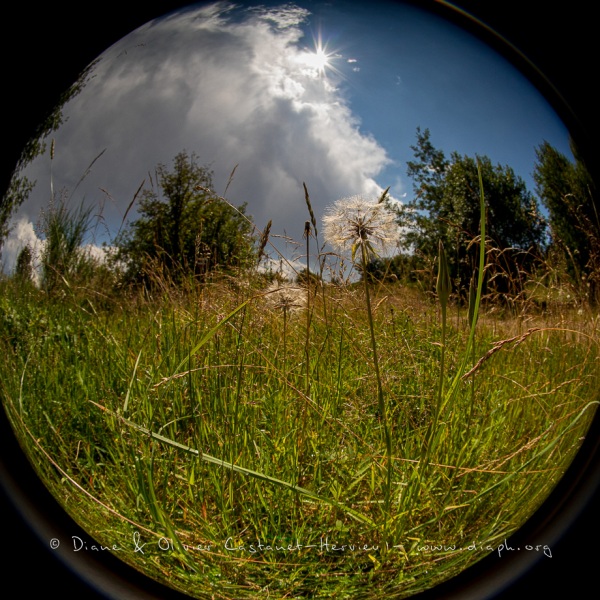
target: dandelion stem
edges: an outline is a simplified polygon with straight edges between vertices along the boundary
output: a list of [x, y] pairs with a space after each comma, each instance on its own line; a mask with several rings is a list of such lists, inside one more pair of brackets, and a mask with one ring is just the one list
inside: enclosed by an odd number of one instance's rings
[[376, 256], [375, 247], [385, 248], [397, 240], [398, 228], [395, 217], [386, 207], [384, 201], [388, 191], [387, 189], [376, 203], [359, 196], [355, 196], [338, 200], [328, 210], [323, 219], [325, 238], [335, 248], [342, 250], [350, 248], [352, 263], [359, 262], [362, 270], [373, 357], [373, 363], [377, 384], [378, 408], [379, 418], [383, 428], [386, 448], [386, 481], [384, 489], [384, 538], [387, 538], [391, 510], [392, 456], [392, 442], [384, 396], [379, 365], [373, 317], [368, 281], [367, 265], [370, 256]]
[[379, 418], [381, 419], [384, 431], [386, 450], [386, 461], [387, 475], [386, 484], [384, 492], [384, 510], [386, 518], [385, 529], [387, 533], [387, 526], [390, 515], [390, 505], [392, 470], [392, 447], [391, 434], [389, 428], [379, 366], [377, 348], [368, 282], [367, 269], [367, 247], [364, 243], [360, 245], [361, 247], [361, 258], [366, 302], [373, 356], [373, 361], [377, 384], [378, 406]]

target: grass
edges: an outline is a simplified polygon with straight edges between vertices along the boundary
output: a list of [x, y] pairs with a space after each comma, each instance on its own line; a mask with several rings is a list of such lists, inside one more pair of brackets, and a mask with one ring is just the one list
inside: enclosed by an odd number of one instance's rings
[[[69, 513], [100, 544], [151, 577], [196, 598], [407, 597], [452, 577], [497, 548], [534, 512], [564, 473], [583, 439], [599, 401], [599, 316], [559, 304], [557, 313], [535, 314], [524, 300], [516, 318], [502, 318], [481, 307], [486, 223], [481, 223], [479, 276], [472, 279], [468, 308], [449, 307], [450, 285], [442, 246], [438, 259], [437, 302], [400, 284], [350, 283], [346, 271], [334, 274], [343, 285], [325, 284], [307, 270], [304, 285], [271, 284], [256, 270], [177, 288], [158, 277], [152, 293], [106, 295], [100, 280], [82, 286], [66, 272], [41, 290], [19, 277], [0, 281], [0, 350], [6, 358], [0, 367], [0, 389], [5, 408], [24, 450], [48, 488]], [[364, 270], [377, 242], [386, 242], [393, 225], [382, 209], [384, 194], [375, 206], [355, 197], [342, 201], [330, 211], [324, 234], [335, 247], [351, 246], [352, 260]], [[306, 254], [319, 243], [316, 219], [305, 187], [310, 220], [305, 225]], [[321, 251], [317, 257], [320, 276], [331, 266]], [[259, 240], [259, 261], [269, 237], [270, 222]], [[70, 225], [66, 215], [57, 229]], [[334, 211], [343, 211], [349, 226]]]
[[[598, 319], [572, 310], [558, 318], [500, 319], [482, 310], [471, 349], [468, 311], [455, 309], [442, 329], [438, 305], [397, 284], [370, 286], [371, 312], [366, 311], [363, 285], [311, 287], [310, 321], [303, 312], [283, 311], [270, 303], [262, 277], [256, 275], [189, 288], [185, 294], [107, 299], [72, 286], [58, 296], [10, 279], [0, 283], [0, 341], [4, 357], [0, 388], [9, 419], [40, 476], [62, 505], [101, 545], [118, 547], [117, 556], [152, 577], [197, 598], [308, 597], [406, 597], [451, 577], [496, 548], [529, 517], [561, 477], [581, 443], [598, 402]], [[376, 337], [380, 376], [374, 374], [371, 325]], [[391, 451], [382, 419], [379, 386], [385, 399]]]

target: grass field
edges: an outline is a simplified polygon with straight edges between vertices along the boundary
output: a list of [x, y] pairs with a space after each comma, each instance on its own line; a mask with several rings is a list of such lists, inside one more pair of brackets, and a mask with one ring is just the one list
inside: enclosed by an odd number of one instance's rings
[[440, 303], [399, 284], [270, 287], [257, 273], [176, 290], [166, 287], [152, 294], [112, 295], [66, 286], [53, 295], [9, 278], [0, 283], [1, 390], [4, 406], [23, 447], [45, 484], [74, 519], [99, 543], [145, 574], [198, 598], [406, 597], [444, 581], [499, 547], [537, 508], [563, 474], [580, 445], [599, 400], [598, 355], [599, 321], [590, 311], [549, 304], [546, 311], [505, 318], [482, 306], [471, 343], [468, 310], [449, 305], [446, 326], [442, 325]]

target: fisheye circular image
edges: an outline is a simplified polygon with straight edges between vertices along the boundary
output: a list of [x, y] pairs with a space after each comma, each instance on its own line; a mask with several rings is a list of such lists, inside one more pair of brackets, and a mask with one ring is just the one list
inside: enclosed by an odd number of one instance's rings
[[381, 2], [198, 2], [153, 19], [116, 42], [85, 69], [26, 145], [2, 200], [0, 220], [0, 390], [4, 410], [23, 451], [46, 488], [85, 533], [49, 540], [50, 547], [75, 554], [108, 553], [156, 582], [194, 598], [408, 598], [452, 579], [491, 554], [553, 558], [552, 544], [508, 542], [556, 488], [583, 443], [600, 401], [598, 363], [600, 335], [600, 228], [594, 184], [575, 140], [548, 100], [509, 61], [475, 36], [417, 3]]

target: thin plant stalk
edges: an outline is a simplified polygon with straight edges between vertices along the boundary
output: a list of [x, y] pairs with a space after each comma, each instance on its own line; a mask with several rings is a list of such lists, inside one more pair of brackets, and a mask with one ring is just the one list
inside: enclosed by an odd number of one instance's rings
[[[477, 316], [475, 313], [475, 306], [477, 299], [477, 283], [474, 272], [470, 282], [469, 293], [468, 320], [469, 327], [474, 328], [476, 324]], [[471, 423], [475, 401], [475, 378], [473, 373], [471, 380], [471, 393], [469, 414], [467, 423], [469, 428]], [[471, 361], [474, 367], [476, 354], [475, 349], [475, 345], [474, 342], [471, 346]]]
[[443, 399], [444, 387], [445, 365], [447, 322], [447, 305], [451, 289], [451, 283], [446, 256], [443, 244], [440, 239], [439, 246], [438, 269], [437, 285], [436, 286], [441, 309], [441, 344], [440, 371], [438, 387], [438, 398], [433, 428], [432, 433], [435, 432], [440, 415]]
[[[350, 246], [352, 263], [359, 261], [362, 271], [373, 357], [373, 363], [377, 384], [378, 408], [379, 418], [384, 431], [386, 466], [386, 482], [384, 488], [384, 538], [387, 538], [391, 512], [392, 452], [392, 443], [382, 385], [368, 281], [368, 259], [375, 254], [374, 246], [380, 246], [384, 248], [397, 239], [398, 231], [396, 220], [384, 204], [387, 189], [376, 203], [366, 200], [360, 195], [337, 200], [323, 218], [326, 238], [332, 246], [343, 250]], [[356, 252], [360, 247], [360, 258], [356, 259]]]
[[[306, 241], [306, 276], [305, 280], [306, 286], [306, 321], [305, 344], [304, 355], [305, 353], [305, 391], [307, 399], [310, 395], [310, 352], [309, 348], [310, 340], [311, 316], [311, 290], [310, 267], [310, 247], [311, 225], [310, 221], [306, 221], [303, 236]], [[306, 438], [306, 429], [307, 411], [306, 406], [303, 402], [301, 410], [301, 419], [302, 425], [301, 430], [297, 436], [297, 461], [298, 481], [300, 484], [300, 470], [299, 466], [302, 447]], [[312, 213], [310, 202], [307, 197], [307, 202], [310, 212]]]
[[307, 299], [306, 324], [305, 353], [305, 386], [307, 398], [310, 394], [310, 370], [309, 351], [310, 335], [311, 313], [310, 295], [311, 293], [310, 268], [310, 246], [311, 224], [308, 220], [305, 224], [304, 235], [306, 242], [306, 277]]
[[432, 442], [436, 432], [440, 416], [444, 403], [444, 386], [446, 339], [447, 317], [447, 303], [450, 293], [451, 285], [446, 257], [443, 245], [440, 239], [438, 254], [438, 272], [436, 288], [441, 309], [441, 342], [440, 363], [436, 405], [433, 419], [430, 423], [426, 433], [424, 443], [422, 447], [420, 471], [419, 479], [427, 465], [427, 458], [432, 448]]
[[386, 521], [384, 531], [387, 532], [387, 527], [390, 514], [391, 487], [392, 475], [392, 446], [391, 433], [389, 428], [378, 359], [377, 347], [374, 326], [370, 296], [368, 284], [367, 267], [368, 260], [366, 243], [361, 244], [361, 259], [364, 276], [363, 277], [367, 310], [373, 357], [373, 361], [377, 384], [378, 406], [379, 416], [382, 422], [384, 433], [386, 448], [386, 464], [387, 472], [386, 483], [384, 493], [384, 512], [386, 517]]

